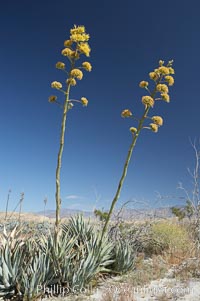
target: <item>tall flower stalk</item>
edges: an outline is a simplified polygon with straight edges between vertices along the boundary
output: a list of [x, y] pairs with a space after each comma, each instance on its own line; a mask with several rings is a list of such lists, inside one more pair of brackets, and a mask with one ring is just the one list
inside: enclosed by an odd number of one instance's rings
[[70, 31], [70, 38], [64, 41], [64, 46], [65, 48], [61, 51], [62, 55], [68, 59], [68, 63], [67, 68], [64, 62], [56, 62], [56, 68], [62, 70], [67, 76], [66, 83], [66, 87], [64, 90], [61, 82], [55, 81], [51, 82], [51, 87], [58, 90], [63, 93], [65, 98], [63, 103], [57, 102], [57, 96], [53, 95], [49, 96], [49, 102], [54, 103], [60, 106], [63, 111], [61, 127], [59, 149], [57, 158], [56, 177], [56, 191], [55, 195], [56, 201], [56, 221], [55, 223], [57, 230], [60, 223], [61, 197], [60, 177], [62, 162], [62, 157], [64, 148], [67, 117], [68, 112], [73, 108], [75, 102], [81, 103], [83, 106], [87, 106], [88, 102], [87, 98], [83, 97], [79, 100], [74, 99], [70, 99], [70, 93], [71, 87], [76, 86], [78, 80], [82, 80], [83, 76], [82, 70], [91, 71], [92, 67], [90, 63], [86, 61], [82, 62], [81, 66], [76, 66], [77, 62], [83, 55], [89, 58], [91, 49], [88, 43], [90, 36], [86, 32], [84, 26], [75, 26]]
[[[122, 118], [132, 118], [136, 119], [138, 123], [137, 127], [130, 127], [130, 131], [132, 134], [132, 141], [129, 148], [125, 163], [123, 168], [122, 175], [119, 182], [116, 193], [114, 197], [109, 210], [108, 215], [103, 227], [101, 240], [107, 230], [108, 224], [115, 206], [120, 196], [121, 191], [125, 179], [127, 174], [128, 168], [135, 145], [140, 134], [143, 129], [149, 129], [155, 133], [158, 132], [159, 127], [163, 125], [163, 121], [162, 117], [158, 116], [153, 116], [151, 117], [148, 115], [151, 108], [153, 108], [157, 101], [164, 101], [168, 103], [170, 102], [170, 97], [168, 93], [169, 91], [168, 86], [172, 86], [174, 83], [174, 78], [170, 75], [174, 75], [174, 69], [172, 68], [173, 60], [169, 61], [165, 67], [164, 65], [164, 61], [160, 60], [159, 65], [154, 71], [149, 73], [149, 78], [154, 81], [154, 86], [152, 90], [149, 89], [149, 83], [146, 81], [141, 81], [139, 86], [147, 91], [149, 95], [142, 96], [142, 103], [144, 106], [144, 113], [140, 119], [134, 117], [131, 111], [128, 109], [123, 110], [121, 114]], [[147, 126], [145, 126], [145, 122], [151, 120], [150, 124]]]

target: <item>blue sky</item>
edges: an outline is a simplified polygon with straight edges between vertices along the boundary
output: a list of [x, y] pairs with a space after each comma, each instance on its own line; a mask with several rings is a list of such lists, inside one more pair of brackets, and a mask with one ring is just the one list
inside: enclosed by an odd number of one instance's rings
[[[127, 176], [118, 205], [130, 199], [147, 202], [154, 206], [157, 190], [163, 195], [178, 193], [176, 187], [180, 180], [190, 189], [190, 179], [187, 172], [187, 167], [193, 167], [194, 157], [189, 139], [199, 138], [199, 118], [200, 104], [198, 88], [199, 84], [200, 22], [199, 15], [200, 5], [198, 1], [130, 1], [54, 1], [20, 1], [4, 1], [1, 5], [0, 18], [1, 46], [0, 50], [1, 80], [0, 138], [1, 142], [0, 155], [0, 210], [4, 210], [8, 190], [12, 189], [9, 210], [13, 209], [19, 200], [21, 191], [25, 193], [23, 211], [38, 211], [43, 209], [43, 199], [48, 197], [47, 209], [55, 209], [55, 175], [62, 111], [55, 105], [48, 103], [48, 98], [53, 92], [49, 84], [54, 80], [65, 82], [65, 74], [55, 68], [55, 63], [62, 60], [63, 41], [69, 37], [69, 30], [75, 25], [84, 25], [90, 36], [92, 72], [85, 74], [84, 79], [72, 90], [71, 98], [79, 98], [85, 95], [89, 100], [89, 107], [75, 106], [68, 116], [66, 138], [61, 175], [61, 185], [62, 207], [88, 210], [92, 210], [95, 206], [100, 208], [109, 206], [116, 190], [131, 139], [128, 127], [136, 125], [133, 121], [121, 118], [120, 114], [123, 109], [130, 108], [135, 115], [140, 116], [143, 110], [141, 99], [144, 91], [137, 86], [141, 80], [148, 80], [148, 73], [154, 69], [160, 59], [167, 61], [174, 58], [175, 78], [175, 85], [170, 89], [171, 103], [159, 102], [152, 111], [151, 115], [161, 115], [164, 119], [164, 125], [157, 134], [145, 130], [140, 136], [130, 164]], [[171, 204], [176, 201], [168, 199], [163, 205]]]

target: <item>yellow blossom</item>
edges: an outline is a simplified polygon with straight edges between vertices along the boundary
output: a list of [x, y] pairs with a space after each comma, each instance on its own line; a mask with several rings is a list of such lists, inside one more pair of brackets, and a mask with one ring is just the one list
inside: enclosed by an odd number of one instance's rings
[[84, 62], [83, 61], [82, 66], [85, 70], [90, 72], [92, 70], [92, 66], [91, 65], [89, 62]]
[[87, 106], [88, 105], [88, 101], [87, 98], [83, 97], [81, 98], [81, 102], [83, 106]]
[[76, 84], [76, 80], [74, 78], [71, 78], [67, 79], [66, 83], [72, 86], [75, 86]]
[[122, 111], [121, 116], [121, 117], [126, 118], [127, 116], [127, 118], [132, 116], [132, 112], [128, 109], [126, 109]]
[[73, 69], [70, 74], [71, 76], [76, 78], [80, 80], [83, 78], [83, 74], [81, 70], [77, 69]]
[[150, 79], [154, 80], [154, 81], [158, 80], [159, 77], [157, 73], [155, 72], [150, 72], [149, 75]]
[[71, 33], [70, 40], [77, 43], [81, 42], [85, 42], [89, 40], [90, 37], [88, 33], [87, 35], [85, 32], [85, 27], [83, 26], [77, 26], [75, 25], [73, 29], [70, 30], [70, 35]]
[[130, 130], [132, 134], [135, 134], [137, 132], [137, 128], [133, 127], [130, 127], [129, 131]]
[[173, 77], [168, 75], [169, 76], [165, 76], [165, 79], [170, 87], [171, 86], [174, 84], [174, 78]]
[[142, 99], [142, 103], [147, 106], [153, 107], [154, 103], [154, 99], [150, 96], [143, 96]]
[[64, 46], [67, 47], [71, 47], [71, 46], [73, 43], [73, 41], [69, 40], [65, 40], [64, 42]]
[[170, 101], [170, 96], [166, 93], [162, 93], [161, 96], [163, 100], [169, 103]]
[[73, 27], [70, 31], [70, 34], [81, 34], [85, 33], [85, 27], [81, 25], [82, 26], [78, 26], [74, 25], [74, 29]]
[[163, 60], [159, 60], [159, 66], [163, 66], [164, 62]]
[[64, 48], [61, 53], [62, 53], [63, 56], [71, 57], [73, 53], [73, 51], [69, 48]]
[[51, 87], [57, 89], [62, 89], [62, 84], [59, 82], [55, 81], [51, 83]]
[[173, 68], [171, 67], [169, 67], [169, 73], [171, 74], [175, 74], [175, 72]]
[[162, 66], [158, 68], [158, 70], [161, 74], [165, 75], [169, 74], [169, 68], [165, 67], [166, 66]]
[[139, 87], [143, 88], [147, 88], [149, 84], [147, 81], [142, 81], [139, 83]]
[[159, 84], [156, 86], [156, 90], [160, 92], [167, 93], [168, 93], [168, 89], [167, 85], [163, 84]]
[[51, 95], [50, 97], [49, 95], [48, 101], [51, 103], [55, 102], [57, 100], [57, 96], [53, 95]]
[[163, 121], [162, 117], [158, 116], [153, 116], [152, 119], [155, 124], [159, 126], [162, 126], [163, 125]]
[[88, 57], [89, 57], [91, 49], [90, 48], [89, 44], [87, 43], [80, 43], [78, 46], [78, 50], [82, 53], [86, 55]]
[[158, 133], [158, 125], [154, 124], [156, 123], [151, 123], [150, 126], [151, 130], [156, 133], [157, 131]]
[[78, 43], [81, 42], [86, 42], [88, 41], [90, 37], [89, 34], [82, 33], [84, 34], [72, 34], [70, 37], [71, 41]]
[[65, 64], [62, 62], [57, 62], [56, 64], [56, 68], [59, 69], [65, 69]]

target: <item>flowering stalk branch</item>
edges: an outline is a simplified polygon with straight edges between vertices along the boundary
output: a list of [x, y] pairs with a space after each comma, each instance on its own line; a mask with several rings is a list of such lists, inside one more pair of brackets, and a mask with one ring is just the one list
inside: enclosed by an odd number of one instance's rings
[[142, 130], [143, 126], [143, 124], [150, 108], [149, 105], [145, 110], [145, 111], [140, 121], [137, 129], [137, 133], [133, 136], [133, 139], [128, 151], [128, 153], [123, 170], [123, 172], [120, 180], [118, 186], [116, 193], [113, 200], [105, 223], [102, 232], [101, 239], [101, 241], [104, 235], [107, 230], [108, 224], [112, 213], [115, 205], [120, 196], [120, 194], [124, 181], [126, 177], [128, 168], [132, 154], [133, 150], [135, 146], [141, 130]]
[[57, 159], [56, 178], [56, 223], [55, 221], [56, 228], [58, 228], [60, 221], [60, 209], [61, 205], [60, 188], [60, 173], [61, 169], [62, 157], [64, 147], [64, 143], [66, 126], [67, 115], [69, 102], [67, 101], [69, 100], [70, 86], [72, 85], [68, 84], [66, 93], [66, 97], [63, 110], [63, 114], [61, 128], [60, 141], [60, 145]]
[[[131, 159], [132, 153], [136, 144], [137, 140], [142, 129], [146, 128], [151, 130], [156, 133], [159, 127], [163, 125], [163, 121], [162, 117], [158, 116], [149, 117], [148, 114], [149, 110], [154, 107], [155, 101], [158, 99], [155, 97], [157, 93], [160, 93], [162, 100], [166, 102], [170, 102], [170, 98], [168, 94], [168, 86], [165, 84], [161, 84], [163, 77], [169, 86], [172, 86], [174, 83], [174, 78], [169, 74], [174, 74], [174, 70], [172, 66], [173, 61], [169, 61], [166, 67], [164, 65], [164, 61], [159, 60], [159, 68], [155, 69], [154, 72], [149, 73], [150, 78], [155, 82], [155, 87], [151, 93], [148, 87], [149, 83], [145, 81], [141, 81], [139, 85], [140, 87], [145, 89], [149, 92], [150, 96], [142, 96], [142, 102], [145, 107], [144, 113], [140, 120], [137, 120], [139, 123], [137, 128], [131, 126], [130, 130], [133, 135], [132, 142], [129, 148], [126, 160], [123, 169], [122, 175], [119, 182], [117, 190], [110, 207], [104, 226], [102, 230], [101, 239], [101, 243], [105, 233], [106, 233], [111, 216], [116, 203], [119, 198], [122, 187], [127, 174], [129, 164]], [[121, 116], [125, 118], [134, 118], [132, 112], [128, 109], [122, 110]], [[143, 127], [144, 122], [149, 119], [153, 120], [152, 121], [147, 128], [146, 126]]]
[[[63, 85], [59, 82], [55, 81], [51, 83], [51, 87], [62, 92], [65, 96], [64, 105], [57, 101], [57, 96], [53, 95], [49, 97], [49, 103], [55, 103], [61, 107], [62, 107], [63, 111], [61, 127], [60, 140], [59, 149], [57, 158], [56, 177], [56, 191], [55, 195], [56, 201], [56, 218], [55, 227], [56, 231], [55, 234], [57, 238], [60, 221], [61, 198], [60, 187], [60, 176], [62, 161], [63, 150], [64, 150], [65, 135], [67, 116], [68, 111], [73, 108], [69, 95], [70, 95], [70, 90], [72, 86], [76, 86], [77, 82], [76, 80], [82, 80], [83, 76], [83, 72], [77, 67], [75, 67], [76, 60], [78, 60], [82, 54], [89, 57], [91, 49], [88, 43], [90, 36], [86, 34], [84, 26], [75, 26], [70, 31], [70, 39], [65, 41], [64, 44], [65, 47], [62, 51], [62, 55], [68, 59], [70, 63], [69, 73], [66, 69], [65, 63], [61, 62], [56, 62], [56, 68], [61, 70], [65, 72], [68, 76], [66, 82], [66, 91], [62, 89]], [[90, 72], [93, 68], [89, 62], [82, 62], [82, 69]], [[87, 98], [82, 97], [80, 101], [74, 99], [73, 101], [81, 103], [83, 106], [87, 106], [88, 102]]]

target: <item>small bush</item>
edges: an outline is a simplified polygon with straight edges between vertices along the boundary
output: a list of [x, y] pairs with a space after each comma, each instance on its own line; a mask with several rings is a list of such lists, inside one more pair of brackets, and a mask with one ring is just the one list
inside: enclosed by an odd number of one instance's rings
[[[172, 263], [179, 263], [177, 262], [184, 258], [188, 255], [188, 245], [192, 246], [191, 245], [191, 241], [188, 233], [186, 229], [182, 226], [178, 224], [172, 223], [168, 221], [158, 222], [152, 225], [150, 232], [150, 237], [145, 246], [145, 251], [148, 255], [153, 254], [161, 254], [165, 253], [169, 255], [171, 259]], [[191, 251], [190, 247], [189, 251]]]

